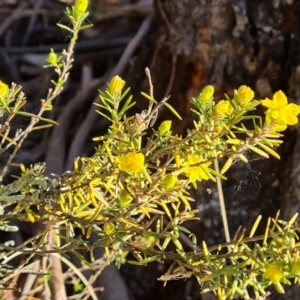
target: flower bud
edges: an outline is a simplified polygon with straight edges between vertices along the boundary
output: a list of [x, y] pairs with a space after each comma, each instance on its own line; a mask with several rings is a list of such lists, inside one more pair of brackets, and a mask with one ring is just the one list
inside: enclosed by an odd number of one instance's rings
[[115, 225], [112, 223], [109, 222], [105, 223], [103, 228], [105, 233], [108, 235], [110, 235], [114, 233], [115, 231]]
[[168, 120], [164, 121], [163, 121], [159, 127], [158, 132], [160, 137], [161, 136], [162, 136], [169, 131], [170, 131], [172, 123], [172, 121]]
[[230, 102], [227, 100], [220, 100], [215, 107], [215, 115], [219, 117], [227, 117], [231, 115], [233, 111], [233, 107], [232, 107]]
[[122, 208], [126, 207], [132, 202], [133, 198], [126, 190], [127, 189], [122, 189], [120, 193], [119, 200], [120, 205]]
[[240, 87], [237, 92], [237, 101], [240, 106], [244, 106], [248, 104], [254, 97], [254, 93], [252, 89], [244, 85]]
[[108, 88], [111, 95], [114, 96], [118, 95], [121, 91], [125, 84], [125, 81], [122, 79], [117, 75], [112, 78], [109, 84]]
[[76, 0], [74, 6], [74, 10], [75, 14], [79, 15], [85, 13], [87, 9], [88, 5], [88, 0]]
[[198, 98], [198, 99], [201, 104], [206, 104], [210, 102], [211, 101], [214, 94], [214, 87], [211, 85], [209, 85], [205, 87], [202, 91], [202, 92]]
[[161, 188], [166, 190], [170, 190], [170, 189], [174, 188], [174, 187], [178, 181], [178, 177], [175, 175], [171, 174], [167, 174], [163, 179], [161, 183], [160, 184]]
[[52, 65], [56, 65], [59, 59], [57, 55], [54, 51], [55, 50], [51, 49], [50, 53], [49, 53], [47, 58], [47, 62]]

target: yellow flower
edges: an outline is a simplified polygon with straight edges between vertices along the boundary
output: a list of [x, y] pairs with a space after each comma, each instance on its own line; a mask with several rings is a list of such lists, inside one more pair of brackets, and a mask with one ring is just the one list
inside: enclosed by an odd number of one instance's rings
[[283, 123], [287, 125], [294, 125], [298, 123], [298, 119], [297, 117], [300, 112], [300, 106], [292, 103], [288, 104], [287, 98], [285, 94], [281, 91], [279, 91], [274, 94], [273, 99], [274, 100], [266, 99], [262, 101], [262, 105], [268, 108], [267, 113], [267, 118], [269, 118], [271, 122], [272, 121], [277, 121]]
[[183, 166], [188, 166], [196, 164], [200, 162], [200, 158], [199, 155], [195, 154], [190, 154], [187, 156], [187, 160], [183, 163]]
[[170, 131], [172, 123], [172, 121], [168, 120], [164, 121], [163, 121], [159, 127], [158, 132], [160, 136], [162, 136], [169, 131]]
[[250, 102], [254, 97], [254, 93], [252, 89], [244, 85], [240, 87], [237, 92], [237, 102], [240, 106], [244, 106]]
[[229, 116], [232, 114], [233, 110], [233, 108], [228, 100], [222, 100], [218, 102], [218, 103], [215, 107], [215, 114], [220, 117], [224, 117]]
[[207, 162], [198, 166], [192, 166], [186, 169], [185, 172], [186, 176], [189, 178], [189, 182], [191, 182], [195, 187], [195, 183], [197, 180], [200, 181], [205, 180], [209, 180], [210, 178], [207, 173], [208, 173], [208, 168], [211, 164], [211, 162]]
[[111, 80], [108, 86], [110, 94], [113, 96], [114, 96], [118, 95], [121, 91], [125, 84], [125, 81], [118, 76], [114, 76]]
[[117, 157], [116, 161], [118, 165], [119, 170], [125, 172], [139, 173], [144, 170], [145, 167], [144, 162], [145, 158], [143, 154], [142, 153], [130, 152], [125, 155]]
[[[211, 164], [211, 162], [208, 162], [200, 164], [201, 160], [200, 159], [199, 155], [195, 154], [192, 154], [188, 155], [187, 160], [181, 165], [185, 166], [182, 170], [181, 172], [185, 173], [185, 175], [189, 178], [189, 182], [190, 182], [196, 187], [195, 183], [197, 182], [195, 181], [209, 180], [210, 178], [208, 174], [209, 173], [208, 168]], [[194, 164], [199, 164], [199, 165], [194, 166], [196, 165]]]
[[281, 91], [276, 92], [273, 97], [273, 100], [271, 100], [267, 98], [266, 99], [262, 101], [262, 105], [267, 107], [275, 111], [279, 110], [283, 110], [287, 105], [288, 104], [286, 95], [280, 90]]
[[175, 186], [178, 181], [178, 177], [175, 175], [171, 174], [167, 174], [163, 179], [161, 183], [160, 184], [161, 188], [166, 190], [170, 190], [171, 189]]
[[0, 82], [0, 96], [4, 97], [3, 98], [8, 94], [9, 90], [9, 89], [8, 85], [7, 85], [1, 81]]
[[198, 98], [198, 101], [202, 104], [206, 104], [210, 102], [211, 101], [214, 94], [214, 87], [210, 85], [206, 86], [202, 91], [202, 92]]
[[283, 275], [283, 273], [280, 267], [280, 265], [276, 264], [272, 264], [267, 267], [265, 272], [264, 275], [266, 277], [272, 281], [272, 283], [277, 283], [282, 279]]

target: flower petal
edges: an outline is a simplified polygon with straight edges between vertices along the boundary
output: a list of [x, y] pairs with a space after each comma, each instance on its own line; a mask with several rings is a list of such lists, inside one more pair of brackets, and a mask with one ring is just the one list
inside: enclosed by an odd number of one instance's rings
[[298, 122], [298, 118], [293, 114], [289, 114], [291, 113], [285, 115], [285, 121], [287, 125], [296, 125]]
[[276, 104], [278, 108], [284, 108], [287, 104], [288, 103], [286, 95], [280, 90], [274, 94], [273, 99], [273, 100]]
[[267, 98], [266, 99], [262, 101], [262, 105], [271, 109], [276, 109], [276, 106], [273, 101]]

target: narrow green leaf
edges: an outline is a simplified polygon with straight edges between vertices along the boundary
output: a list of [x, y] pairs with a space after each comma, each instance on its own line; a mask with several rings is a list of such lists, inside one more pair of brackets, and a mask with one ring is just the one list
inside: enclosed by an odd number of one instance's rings
[[34, 131], [43, 129], [52, 127], [54, 125], [50, 124], [46, 124], [46, 125], [37, 126], [33, 127], [32, 131], [33, 130]]
[[221, 174], [223, 174], [229, 169], [233, 162], [233, 156], [230, 156], [226, 162], [221, 170]]
[[257, 119], [261, 117], [254, 115], [250, 115], [248, 116], [243, 116], [243, 120], [253, 119]]
[[113, 122], [111, 118], [110, 118], [106, 115], [100, 111], [98, 110], [95, 111], [100, 114], [102, 116], [109, 120], [111, 122]]
[[169, 218], [172, 219], [171, 213], [170, 212], [167, 206], [164, 201], [165, 200], [162, 200], [159, 202], [160, 204], [163, 208]]
[[136, 104], [136, 102], [134, 102], [130, 103], [132, 99], [132, 96], [128, 97], [128, 98], [120, 111], [119, 110], [118, 116], [120, 116], [121, 117], [125, 112], [126, 111], [130, 108]]
[[280, 157], [277, 152], [276, 152], [271, 148], [266, 145], [265, 145], [260, 142], [258, 142], [258, 144], [261, 148], [274, 157], [278, 159], [280, 159]]
[[88, 25], [81, 26], [79, 30], [81, 30], [79, 31], [83, 30], [93, 27], [93, 24], [86, 24]]
[[186, 209], [191, 210], [191, 208], [190, 204], [186, 198], [181, 192], [179, 195], [179, 197], [182, 201], [186, 208]]
[[65, 253], [66, 252], [61, 252], [60, 255], [68, 260], [71, 260], [70, 256]]
[[159, 235], [157, 232], [147, 231], [143, 233], [144, 236], [148, 236], [157, 238]]
[[262, 138], [262, 143], [263, 143], [269, 146], [270, 147], [278, 146], [279, 145], [283, 143], [283, 141], [276, 139]]
[[163, 245], [162, 246], [163, 249], [165, 250], [171, 240], [171, 237], [167, 237], [164, 241]]
[[[114, 108], [113, 106], [113, 102], [109, 101], [109, 100], [102, 97], [100, 97], [102, 103], [103, 104], [99, 103], [100, 104], [96, 103], [98, 107], [99, 106], [102, 107], [108, 110], [112, 110]], [[110, 104], [112, 105], [109, 105]]]
[[141, 92], [142, 97], [143, 96], [150, 101], [155, 103], [156, 105], [157, 103], [157, 101], [147, 94], [143, 92]]
[[238, 139], [230, 139], [230, 138], [225, 142], [229, 144], [239, 145], [243, 142], [242, 141]]
[[[123, 92], [122, 93], [122, 94], [119, 100], [120, 103], [128, 93], [130, 90], [130, 88], [128, 88]], [[131, 95], [130, 97], [132, 97]]]
[[178, 239], [175, 235], [171, 235], [171, 238], [173, 242], [177, 249], [184, 252], [183, 246], [182, 245]]
[[283, 136], [282, 134], [278, 133], [269, 133], [265, 134], [265, 136], [266, 138], [277, 139]]
[[192, 108], [191, 107], [191, 111], [195, 114], [199, 116], [203, 115], [198, 111]]
[[[209, 169], [209, 171], [211, 174], [224, 180], [227, 180], [227, 178], [221, 174], [212, 169]], [[215, 183], [215, 180], [214, 181]]]
[[72, 33], [74, 33], [74, 30], [68, 27], [67, 26], [60, 23], [55, 24], [59, 27]]
[[250, 145], [246, 145], [250, 150], [254, 152], [263, 157], [268, 158], [269, 158], [269, 155], [265, 152], [258, 148]]
[[179, 230], [188, 234], [192, 233], [186, 228], [182, 226], [178, 225], [177, 226], [178, 230]]
[[142, 262], [142, 263], [138, 261], [128, 260], [126, 262], [133, 265], [143, 266], [146, 264]]
[[94, 266], [85, 259], [84, 256], [83, 256], [77, 252], [75, 251], [73, 251], [74, 255], [80, 260], [80, 262], [84, 264], [92, 270], [94, 270]]
[[58, 125], [58, 122], [55, 121], [47, 118], [39, 117], [40, 120], [54, 125]]
[[123, 257], [122, 255], [123, 253], [121, 248], [119, 248], [117, 253], [116, 255], [115, 264], [118, 269], [120, 269], [121, 265], [122, 265]]
[[247, 157], [242, 154], [238, 154], [238, 156], [244, 163], [248, 163], [248, 159], [246, 158]]
[[182, 120], [181, 116], [180, 116], [176, 110], [169, 104], [165, 102], [163, 103], [176, 117], [180, 120]]

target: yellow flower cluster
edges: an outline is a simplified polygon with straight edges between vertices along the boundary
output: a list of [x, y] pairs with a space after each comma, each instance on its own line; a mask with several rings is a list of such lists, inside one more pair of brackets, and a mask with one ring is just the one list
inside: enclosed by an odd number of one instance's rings
[[292, 103], [288, 104], [287, 97], [282, 91], [277, 91], [274, 95], [272, 100], [268, 98], [262, 101], [262, 105], [268, 108], [266, 115], [266, 125], [269, 125], [273, 123], [277, 123], [271, 130], [278, 131], [282, 131], [286, 129], [287, 125], [294, 125], [298, 123], [298, 119], [297, 117], [300, 112], [300, 106]]
[[[237, 106], [241, 108], [245, 107], [248, 104], [252, 101], [254, 97], [254, 93], [252, 89], [244, 85], [243, 85], [236, 91], [235, 89], [235, 99], [234, 101]], [[229, 100], [222, 100], [217, 103], [217, 104], [214, 111], [215, 115], [222, 118], [231, 116], [233, 112], [234, 109], [232, 105]]]

